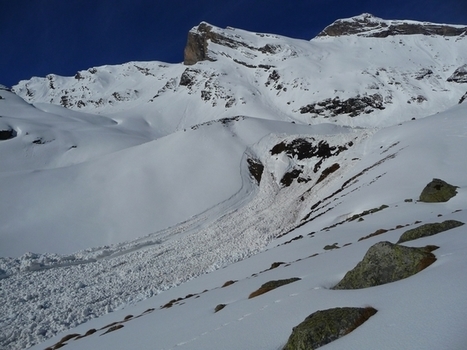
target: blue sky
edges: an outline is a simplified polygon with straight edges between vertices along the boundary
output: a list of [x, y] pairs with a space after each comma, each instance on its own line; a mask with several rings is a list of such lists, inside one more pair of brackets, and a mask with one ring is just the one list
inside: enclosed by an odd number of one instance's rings
[[203, 21], [222, 27], [230, 26], [258, 32], [274, 33], [297, 38], [310, 39], [336, 19], [349, 17], [367, 12], [386, 19], [406, 19], [467, 25], [467, 0], [399, 0], [385, 1], [363, 0], [359, 1], [345, 0], [264, 0], [257, 1], [238, 0], [234, 1], [210, 0], [191, 1], [185, 0], [156, 1], [137, 0], [0, 0], [0, 84], [11, 86], [23, 79], [28, 79], [33, 76], [44, 76], [50, 73], [67, 76], [74, 75], [77, 71], [106, 64], [116, 64], [132, 61], [155, 60], [174, 63], [183, 61], [183, 51], [188, 30]]

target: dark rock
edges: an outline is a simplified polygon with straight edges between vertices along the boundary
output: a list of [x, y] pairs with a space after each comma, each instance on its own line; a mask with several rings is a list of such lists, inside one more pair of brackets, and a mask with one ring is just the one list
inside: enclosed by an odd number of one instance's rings
[[322, 248], [325, 250], [329, 250], [338, 249], [341, 247], [338, 247], [338, 243], [335, 243], [331, 245], [327, 245]]
[[275, 262], [273, 263], [272, 263], [270, 268], [268, 269], [271, 270], [277, 268], [282, 265], [286, 263], [284, 262]]
[[212, 27], [205, 23], [202, 23], [198, 26], [196, 31], [192, 30], [188, 33], [187, 43], [184, 50], [184, 65], [192, 65], [199, 61], [210, 60], [207, 54], [207, 41], [212, 35]]
[[187, 86], [189, 87], [193, 85], [195, 81], [197, 76], [200, 72], [200, 70], [196, 69], [187, 68], [182, 74], [180, 78], [180, 85], [183, 86]]
[[424, 202], [430, 203], [437, 202], [446, 202], [457, 194], [456, 189], [459, 187], [451, 185], [440, 179], [435, 178], [428, 184], [427, 184], [420, 195], [419, 201]]
[[316, 183], [317, 184], [324, 180], [325, 178], [336, 171], [340, 168], [340, 165], [338, 163], [334, 163], [334, 164], [324, 170], [323, 171], [320, 176]]
[[354, 35], [359, 35], [369, 37], [378, 37], [382, 38], [390, 36], [401, 35], [414, 35], [418, 34], [427, 35], [458, 36], [467, 31], [467, 27], [455, 27], [443, 24], [411, 23], [400, 21], [384, 21], [370, 14], [364, 14], [348, 19], [342, 19], [336, 21], [322, 31], [318, 36], [331, 36]]
[[214, 309], [215, 313], [216, 313], [223, 309], [224, 307], [225, 309], [226, 304], [219, 304], [215, 307], [215, 311]]
[[291, 185], [294, 179], [298, 178], [302, 171], [298, 169], [293, 169], [292, 171], [285, 173], [280, 182], [283, 186], [287, 187]]
[[309, 159], [315, 157], [323, 159], [327, 158], [331, 156], [337, 156], [341, 152], [348, 149], [347, 146], [350, 146], [354, 143], [350, 142], [346, 145], [340, 146], [332, 146], [326, 141], [322, 140], [317, 143], [313, 143], [314, 139], [297, 138], [290, 142], [284, 141], [274, 146], [270, 151], [270, 155], [276, 155], [284, 152], [291, 158], [295, 158], [295, 156], [298, 160]]
[[378, 311], [371, 307], [362, 308], [344, 307], [325, 310], [321, 310], [314, 313], [309, 316], [301, 323], [294, 328], [283, 350], [310, 350], [318, 348], [342, 337], [351, 332], [362, 324]]
[[122, 324], [119, 324], [115, 325], [111, 327], [105, 332], [101, 335], [109, 334], [107, 333], [113, 332], [120, 329], [124, 327], [124, 325]]
[[11, 128], [4, 130], [0, 130], [0, 141], [8, 140], [13, 138], [17, 136], [17, 134], [16, 130], [15, 130]]
[[431, 223], [419, 226], [419, 227], [409, 230], [403, 233], [397, 243], [400, 243], [424, 237], [431, 236], [463, 225], [465, 223], [454, 220], [447, 220], [440, 223]]
[[421, 80], [432, 75], [433, 73], [433, 71], [431, 69], [423, 68], [416, 74], [415, 79], [420, 80]]
[[274, 70], [269, 74], [268, 79], [265, 84], [265, 86], [269, 86], [271, 84], [278, 90], [282, 89], [282, 85], [277, 83], [279, 82], [280, 76], [276, 69]]
[[467, 98], [467, 92], [460, 98], [459, 103], [459, 104], [463, 103]]
[[376, 244], [369, 248], [362, 261], [358, 263], [356, 267], [348, 272], [340, 282], [331, 289], [358, 289], [372, 287], [400, 280], [411, 276], [419, 272], [433, 263], [436, 259], [430, 248], [415, 248], [402, 246], [383, 241]]
[[258, 160], [249, 158], [247, 160], [249, 171], [251, 175], [256, 181], [258, 185], [260, 184], [263, 171], [264, 171], [264, 165]]
[[270, 281], [264, 284], [257, 290], [253, 292], [249, 295], [249, 299], [250, 299], [268, 292], [277, 288], [294, 282], [300, 280], [300, 278], [296, 277], [295, 278], [291, 278], [282, 280], [276, 280]]
[[229, 286], [237, 282], [238, 281], [230, 280], [228, 281], [227, 281], [223, 284], [221, 288], [224, 288]]
[[464, 64], [455, 70], [453, 74], [447, 79], [448, 82], [465, 83], [467, 83], [467, 64]]
[[314, 115], [315, 117], [319, 116], [328, 117], [334, 117], [338, 115], [347, 114], [351, 117], [357, 116], [363, 113], [367, 114], [372, 113], [375, 109], [384, 110], [383, 99], [382, 95], [378, 94], [374, 94], [369, 96], [357, 96], [346, 100], [342, 100], [338, 97], [331, 99], [330, 98], [322, 101], [304, 106], [299, 109], [300, 113], [303, 114], [309, 113]]

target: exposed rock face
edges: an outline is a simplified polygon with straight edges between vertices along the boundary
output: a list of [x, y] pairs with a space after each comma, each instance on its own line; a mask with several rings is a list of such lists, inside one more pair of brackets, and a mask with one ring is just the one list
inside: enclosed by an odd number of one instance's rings
[[249, 171], [251, 175], [256, 181], [258, 185], [260, 184], [262, 175], [264, 170], [264, 165], [258, 160], [249, 158], [247, 160]]
[[[317, 142], [314, 138], [298, 138], [290, 141], [284, 141], [275, 145], [270, 151], [270, 154], [274, 156], [282, 153], [286, 154], [288, 158], [297, 160], [310, 159], [315, 158], [316, 162], [313, 167], [313, 172], [316, 173], [321, 169], [323, 162], [327, 159], [338, 155], [353, 145], [352, 141], [346, 143], [342, 145], [331, 145], [325, 140], [321, 140]], [[301, 176], [304, 170], [303, 165], [297, 165], [284, 174], [280, 182], [282, 186], [289, 187], [296, 178], [298, 182], [307, 182], [311, 180], [311, 178]], [[326, 169], [319, 181], [321, 181], [331, 173], [339, 169], [339, 164], [334, 164], [332, 168]]]
[[17, 134], [16, 130], [15, 130], [11, 128], [4, 130], [0, 130], [0, 141], [8, 140], [13, 138], [17, 136]]
[[330, 98], [322, 101], [304, 106], [299, 109], [301, 114], [309, 113], [314, 115], [315, 117], [320, 116], [332, 116], [332, 117], [343, 114], [347, 114], [351, 117], [357, 116], [363, 113], [368, 114], [374, 111], [375, 109], [384, 110], [385, 108], [383, 104], [383, 97], [379, 94], [374, 94], [370, 96], [357, 96], [346, 100], [342, 100], [338, 97], [331, 99]]
[[[188, 34], [187, 43], [184, 52], [184, 65], [192, 65], [197, 62], [207, 60], [214, 61], [216, 60], [208, 55], [208, 42], [210, 42], [230, 48], [237, 48], [241, 47], [266, 54], [274, 54], [281, 50], [280, 46], [268, 43], [260, 47], [255, 47], [248, 43], [238, 39], [234, 36], [227, 34], [227, 32], [221, 30], [204, 22], [199, 25], [191, 29]], [[249, 65], [248, 63], [235, 60], [235, 62], [251, 68], [258, 68], [268, 69], [272, 66], [262, 65]]]
[[197, 69], [195, 69], [187, 68], [182, 74], [180, 78], [180, 83], [178, 83], [182, 86], [186, 86], [190, 87], [196, 82], [196, 78], [200, 73], [201, 71]]
[[412, 35], [416, 34], [450, 36], [457, 36], [462, 34], [467, 31], [467, 27], [463, 26], [455, 26], [427, 23], [420, 23], [404, 21], [397, 21], [383, 20], [370, 14], [362, 14], [362, 15], [346, 19], [337, 20], [332, 24], [324, 29], [318, 36], [332, 36], [355, 35], [360, 35], [370, 37], [386, 37], [396, 35]]
[[467, 83], [467, 64], [464, 64], [455, 70], [453, 74], [447, 79], [448, 82], [465, 83]]
[[411, 276], [419, 272], [436, 261], [436, 257], [430, 251], [435, 247], [415, 248], [402, 246], [383, 241], [376, 244], [369, 248], [362, 261], [358, 263], [356, 267], [347, 273], [344, 277], [333, 289], [358, 289], [371, 287], [397, 281]]
[[459, 103], [459, 104], [463, 103], [467, 98], [467, 92], [460, 98]]
[[294, 328], [283, 350], [310, 350], [318, 348], [335, 340], [349, 333], [358, 327], [378, 311], [372, 307], [362, 308], [343, 307], [325, 310], [321, 310], [314, 313], [307, 317], [304, 321]]
[[184, 51], [184, 65], [192, 65], [199, 61], [208, 60], [207, 53], [207, 40], [211, 38], [212, 34], [211, 31], [212, 27], [206, 23], [202, 23], [197, 27], [197, 31], [193, 30], [189, 31], [186, 45]]
[[447, 220], [440, 223], [431, 223], [419, 226], [419, 227], [409, 230], [403, 233], [397, 243], [400, 243], [416, 239], [433, 235], [464, 225], [464, 223], [454, 220]]
[[457, 186], [451, 185], [440, 179], [434, 178], [430, 183], [426, 185], [421, 194], [419, 200], [422, 202], [427, 202], [431, 203], [436, 202], [446, 202], [457, 194]]
[[322, 158], [328, 158], [332, 156], [337, 156], [339, 153], [348, 149], [347, 146], [351, 146], [354, 144], [351, 142], [342, 146], [332, 146], [327, 142], [323, 140], [319, 141], [318, 143], [314, 143], [312, 139], [297, 138], [289, 142], [284, 141], [274, 146], [270, 151], [270, 155], [276, 155], [284, 152], [292, 158], [296, 157], [298, 160], [313, 158], [313, 157]]

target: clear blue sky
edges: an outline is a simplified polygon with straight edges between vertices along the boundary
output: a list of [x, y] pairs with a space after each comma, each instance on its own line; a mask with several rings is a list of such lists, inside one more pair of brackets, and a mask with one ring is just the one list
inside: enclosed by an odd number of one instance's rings
[[0, 0], [0, 84], [11, 86], [23, 79], [28, 79], [33, 76], [44, 76], [50, 73], [67, 76], [73, 75], [79, 70], [106, 64], [117, 64], [135, 60], [155, 60], [174, 63], [183, 61], [183, 51], [188, 30], [203, 21], [222, 27], [230, 26], [258, 32], [274, 33], [297, 38], [310, 39], [334, 20], [349, 17], [367, 12], [386, 19], [406, 19], [467, 25], [467, 0], [364, 0], [360, 1], [346, 0], [237, 0], [233, 1], [211, 0], [190, 1], [186, 0], [127, 0]]

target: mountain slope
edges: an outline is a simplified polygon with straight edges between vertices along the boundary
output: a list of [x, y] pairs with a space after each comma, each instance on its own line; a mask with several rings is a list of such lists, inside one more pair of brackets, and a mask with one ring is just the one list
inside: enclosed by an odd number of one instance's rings
[[[406, 280], [361, 291], [333, 291], [329, 289], [360, 260], [370, 245], [380, 240], [396, 241], [405, 228], [450, 218], [465, 222], [465, 194], [466, 104], [459, 102], [466, 93], [465, 72], [467, 45], [464, 26], [384, 20], [365, 14], [333, 23], [311, 42], [230, 28], [222, 29], [203, 23], [189, 31], [184, 63], [137, 62], [92, 68], [67, 78], [53, 75], [21, 82], [10, 91], [0, 85], [0, 223], [0, 284], [1, 295], [0, 344], [8, 349], [29, 347], [77, 326], [77, 334], [114, 322], [124, 326], [100, 338], [105, 330], [67, 344], [71, 348], [245, 348], [281, 349], [292, 328], [317, 309], [339, 306], [373, 306], [379, 310], [368, 324], [327, 347], [360, 347], [459, 348], [464, 341], [462, 313], [467, 305], [459, 297], [465, 285], [459, 271], [465, 269], [463, 227], [422, 241], [441, 246], [435, 253], [438, 261], [421, 273]], [[417, 203], [420, 190], [434, 177], [458, 186], [458, 196], [443, 204]], [[246, 297], [267, 280], [294, 277], [303, 279], [253, 300]], [[136, 316], [153, 307], [143, 316], [119, 323], [130, 313]], [[60, 342], [56, 337], [36, 346], [40, 348]], [[229, 280], [239, 280], [229, 288], [217, 288]], [[412, 329], [421, 314], [427, 322]], [[285, 262], [275, 269], [265, 272], [274, 262]], [[212, 311], [219, 304], [228, 305], [217, 314]]]
[[[93, 328], [99, 331], [82, 339], [66, 341], [66, 348], [127, 348], [131, 347], [165, 349], [179, 348], [192, 349], [236, 349], [240, 348], [279, 349], [284, 345], [293, 327], [314, 311], [340, 306], [374, 306], [378, 313], [354, 332], [325, 346], [330, 349], [393, 348], [429, 349], [446, 348], [461, 349], [467, 341], [464, 334], [465, 321], [463, 315], [467, 306], [461, 293], [467, 286], [461, 275], [467, 263], [465, 256], [467, 248], [463, 226], [434, 236], [404, 243], [409, 246], [435, 245], [440, 247], [435, 253], [437, 260], [434, 264], [416, 275], [400, 281], [376, 287], [351, 291], [330, 290], [363, 256], [369, 247], [379, 241], [396, 241], [404, 231], [422, 224], [453, 219], [466, 222], [466, 204], [465, 162], [459, 162], [466, 140], [464, 117], [466, 109], [462, 106], [448, 112], [379, 131], [357, 147], [362, 161], [322, 191], [314, 193], [315, 200], [323, 200], [317, 208], [315, 219], [274, 241], [263, 251], [250, 258], [190, 281], [135, 305], [90, 322], [46, 342], [38, 348], [57, 343], [64, 335], [72, 333], [83, 334]], [[432, 176], [440, 177], [458, 186], [457, 195], [446, 203], [418, 203], [418, 195]], [[266, 281], [297, 277], [301, 280], [252, 299], [247, 296]], [[370, 214], [361, 215], [362, 221], [347, 220], [353, 216], [383, 205], [388, 207]], [[102, 336], [109, 328], [99, 329], [114, 322], [121, 327]], [[228, 280], [237, 281], [231, 286], [220, 288]], [[215, 313], [214, 308], [222, 303], [227, 306]], [[361, 239], [378, 230], [382, 232], [367, 239]], [[278, 267], [270, 270], [271, 264], [279, 262]]]
[[[345, 30], [332, 36], [326, 34], [338, 25], [331, 25], [319, 36], [309, 41], [299, 40], [268, 34], [252, 33], [233, 28], [221, 29], [203, 22], [189, 32], [185, 54], [185, 65], [154, 62], [135, 62], [117, 66], [102, 66], [79, 72], [73, 77], [67, 78], [54, 75], [22, 81], [13, 90], [27, 101], [60, 104], [72, 109], [97, 112], [129, 124], [146, 123], [152, 126], [156, 134], [165, 134], [211, 120], [239, 115], [248, 115], [265, 119], [283, 120], [314, 124], [329, 120], [342, 125], [363, 126], [385, 126], [444, 110], [456, 104], [465, 92], [463, 85], [449, 79], [456, 69], [464, 65], [467, 52], [467, 40], [464, 26], [442, 26], [445, 31], [408, 31], [396, 30], [382, 38], [370, 36], [376, 26], [386, 28], [401, 27], [432, 28], [433, 24], [410, 21], [387, 21], [366, 15], [339, 22]], [[444, 32], [455, 35], [446, 36]]]

